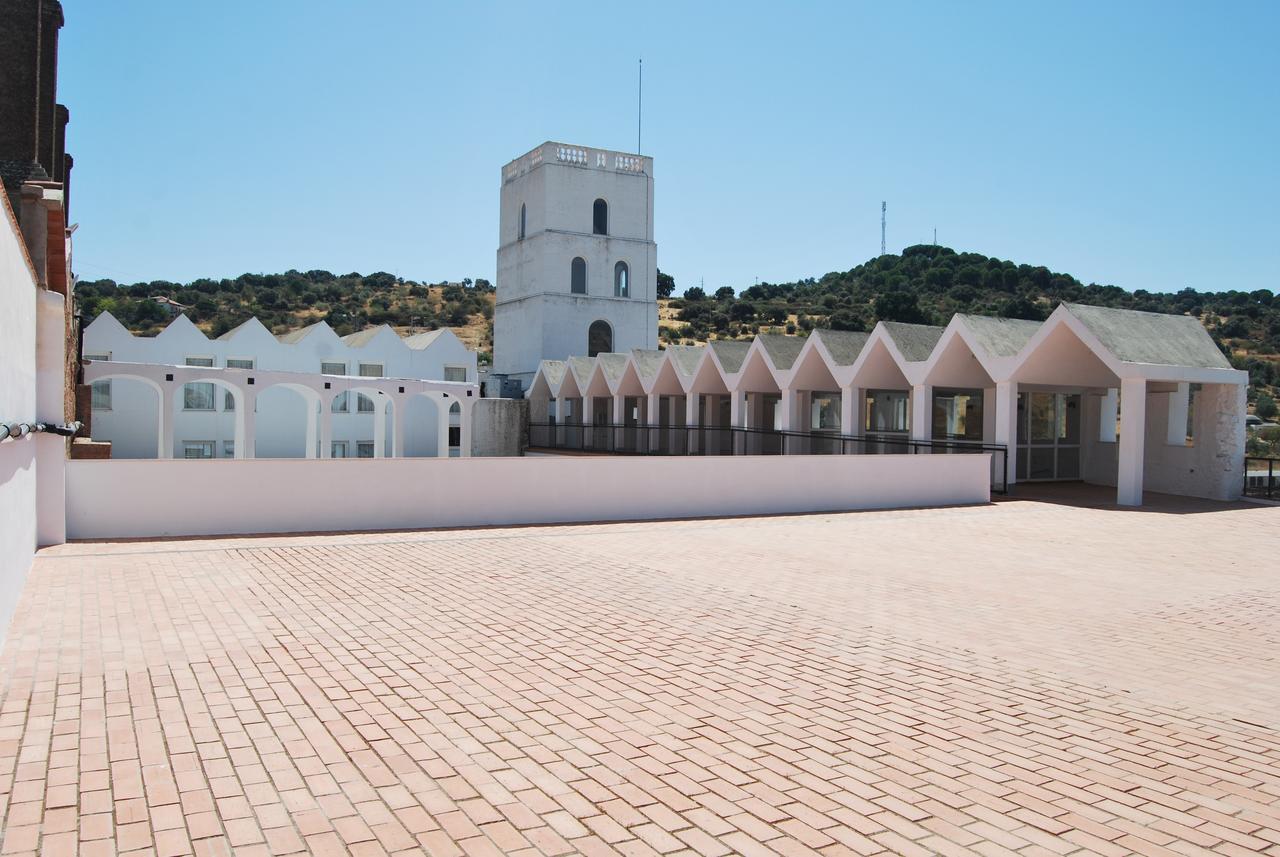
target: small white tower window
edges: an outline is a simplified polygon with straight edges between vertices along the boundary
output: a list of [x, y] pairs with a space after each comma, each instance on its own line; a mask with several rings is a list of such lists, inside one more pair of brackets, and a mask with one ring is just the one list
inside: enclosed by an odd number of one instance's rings
[[620, 297], [629, 297], [629, 268], [625, 262], [620, 261], [615, 264], [615, 296]]
[[522, 202], [519, 214], [518, 231], [518, 240], [524, 240], [526, 236], [526, 206]]
[[581, 257], [576, 257], [572, 260], [571, 267], [571, 293], [578, 294], [587, 294], [587, 270], [585, 260]]
[[593, 234], [600, 235], [608, 235], [608, 203], [603, 199], [599, 198], [594, 201], [593, 210]]

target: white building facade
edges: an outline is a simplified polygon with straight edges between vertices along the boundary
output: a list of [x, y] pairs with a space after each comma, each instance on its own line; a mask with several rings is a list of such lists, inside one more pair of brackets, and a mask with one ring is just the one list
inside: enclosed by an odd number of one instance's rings
[[494, 373], [520, 380], [527, 389], [542, 359], [564, 360], [573, 355], [657, 348], [658, 323], [656, 295], [657, 262], [654, 235], [652, 159], [637, 155], [547, 142], [503, 167], [494, 325]]
[[[1196, 318], [1064, 303], [1044, 323], [957, 314], [946, 327], [880, 322], [870, 334], [821, 330], [806, 338], [763, 333], [750, 342], [713, 341], [706, 347], [677, 346], [544, 362], [529, 389], [533, 444], [627, 447], [633, 437], [660, 453], [664, 445], [680, 454], [957, 452], [993, 446], [994, 483], [1077, 481], [1115, 487], [1118, 505], [1141, 505], [1144, 490], [1222, 500], [1239, 498], [1243, 485], [1247, 372], [1233, 369]], [[725, 432], [664, 431], [660, 429], [719, 428]]]
[[[106, 312], [85, 328], [81, 356], [89, 362], [85, 380], [92, 383], [92, 427], [94, 439], [112, 442], [112, 458], [361, 458], [466, 454], [465, 423], [478, 392], [476, 355], [445, 328], [404, 338], [385, 325], [341, 338], [323, 322], [276, 338], [255, 318], [219, 337], [210, 339], [182, 314], [155, 337], [136, 337]], [[251, 415], [239, 413], [250, 398], [254, 405]]]

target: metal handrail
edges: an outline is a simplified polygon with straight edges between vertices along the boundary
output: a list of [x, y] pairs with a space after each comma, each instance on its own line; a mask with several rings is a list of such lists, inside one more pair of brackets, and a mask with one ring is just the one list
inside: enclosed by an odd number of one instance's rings
[[[1280, 458], [1252, 456], [1246, 456], [1244, 463], [1244, 496], [1268, 499], [1280, 499]], [[1251, 471], [1250, 462], [1264, 462], [1266, 466], [1265, 476], [1260, 472]]]
[[891, 432], [849, 436], [837, 432], [780, 430], [723, 426], [661, 426], [608, 423], [587, 424], [547, 422], [529, 422], [528, 446], [532, 448], [623, 455], [691, 455], [696, 456], [751, 455], [950, 454], [991, 453], [993, 458], [993, 486], [997, 493], [1006, 493], [1007, 449], [1004, 445], [954, 439], [928, 440], [911, 439], [904, 433]]

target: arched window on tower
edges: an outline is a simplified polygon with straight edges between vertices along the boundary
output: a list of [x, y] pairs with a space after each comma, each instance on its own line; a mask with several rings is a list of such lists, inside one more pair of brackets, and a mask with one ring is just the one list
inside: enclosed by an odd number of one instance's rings
[[571, 293], [578, 294], [587, 294], [587, 272], [585, 260], [581, 257], [576, 257], [572, 260], [571, 267]]
[[600, 235], [608, 235], [608, 203], [603, 199], [599, 198], [595, 200], [593, 208], [593, 234]]
[[610, 353], [613, 349], [613, 338], [611, 326], [603, 320], [597, 320], [590, 325], [588, 337], [588, 357], [594, 357], [601, 353]]
[[526, 206], [522, 202], [519, 214], [518, 231], [518, 240], [524, 240], [526, 236]]
[[615, 296], [620, 297], [629, 297], [629, 269], [627, 263], [620, 261], [615, 264]]

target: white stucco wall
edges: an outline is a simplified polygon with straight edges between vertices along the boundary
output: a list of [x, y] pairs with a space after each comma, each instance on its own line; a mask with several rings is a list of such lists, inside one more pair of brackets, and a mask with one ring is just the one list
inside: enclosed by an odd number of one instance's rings
[[[497, 306], [495, 312], [495, 371], [530, 381], [541, 359], [560, 359], [587, 353], [587, 332], [593, 321], [604, 320], [613, 328], [613, 352], [657, 347], [656, 246], [653, 240], [653, 193], [652, 160], [603, 150], [568, 147], [582, 156], [583, 162], [560, 160], [558, 154], [567, 149], [557, 144], [546, 144], [505, 167], [500, 199], [499, 248], [497, 254]], [[584, 258], [587, 268], [586, 295], [571, 294], [571, 262], [576, 257]], [[593, 205], [597, 198], [608, 203], [608, 236], [593, 235]], [[630, 274], [629, 297], [614, 296], [614, 270], [618, 262], [626, 262]], [[526, 210], [525, 239], [519, 240], [520, 206]]]
[[[36, 346], [37, 288], [25, 259], [19, 237], [8, 213], [7, 203], [0, 202], [0, 422], [29, 422], [36, 419]], [[0, 539], [0, 639], [1, 643], [28, 574], [37, 542], [37, 446], [35, 438], [0, 441]]]
[[[476, 354], [465, 347], [450, 330], [443, 330], [426, 348], [413, 348], [387, 327], [362, 346], [350, 346], [327, 327], [318, 327], [297, 343], [283, 343], [254, 321], [222, 339], [209, 339], [184, 316], [179, 316], [156, 337], [135, 337], [109, 315], [101, 315], [85, 329], [82, 355], [106, 355], [117, 362], [183, 365], [188, 357], [210, 357], [216, 367], [225, 367], [228, 359], [254, 359], [255, 369], [318, 373], [323, 362], [341, 362], [350, 376], [358, 375], [360, 363], [382, 364], [385, 377], [443, 380], [445, 367], [465, 367], [468, 382], [478, 381]], [[93, 411], [93, 438], [112, 442], [112, 458], [155, 458], [157, 443], [157, 392], [150, 385], [125, 378], [112, 379], [112, 409]], [[259, 390], [256, 421], [256, 456], [261, 457], [302, 457], [305, 444], [306, 404], [301, 395], [285, 386]], [[184, 441], [214, 441], [217, 458], [225, 457], [226, 444], [234, 440], [236, 418], [221, 391], [216, 391], [214, 411], [186, 411], [180, 397], [174, 406], [174, 456], [182, 457]], [[410, 415], [419, 419], [406, 427], [407, 455], [435, 455], [438, 446], [434, 404], [422, 397], [414, 398]], [[332, 414], [333, 441], [346, 442], [349, 455], [355, 457], [358, 442], [374, 440], [374, 413], [360, 413], [354, 394], [349, 398], [348, 412]], [[394, 420], [389, 411], [383, 439], [390, 449]]]
[[[645, 457], [563, 457], [376, 460], [70, 461], [68, 471], [68, 519], [71, 538], [96, 538], [391, 529], [787, 513], [983, 503], [989, 500], [989, 457], [985, 455], [881, 456]], [[189, 486], [198, 480], [200, 495], [194, 502]], [[342, 485], [340, 502], [335, 502], [334, 485]]]

